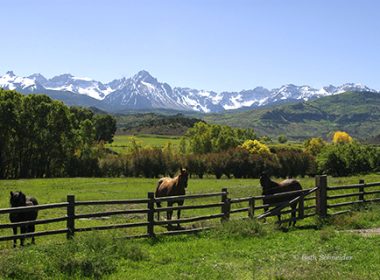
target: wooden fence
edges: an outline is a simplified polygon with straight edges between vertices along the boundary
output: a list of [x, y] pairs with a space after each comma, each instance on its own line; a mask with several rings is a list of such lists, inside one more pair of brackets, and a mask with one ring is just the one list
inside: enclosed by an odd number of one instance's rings
[[[380, 190], [367, 190], [380, 185], [380, 183], [374, 183], [366, 184], [362, 179], [357, 185], [337, 186], [327, 187], [327, 176], [317, 176], [315, 188], [263, 196], [253, 196], [241, 198], [230, 198], [227, 188], [222, 189], [221, 192], [155, 198], [154, 193], [149, 192], [146, 199], [111, 200], [89, 201], [76, 201], [74, 195], [67, 195], [67, 202], [24, 207], [0, 209], [0, 214], [19, 213], [32, 210], [61, 209], [66, 209], [66, 215], [61, 217], [14, 223], [0, 224], [0, 229], [11, 228], [15, 226], [36, 225], [66, 222], [66, 226], [60, 229], [50, 230], [7, 236], [0, 236], [0, 241], [12, 240], [22, 238], [61, 234], [65, 234], [68, 239], [72, 238], [77, 232], [132, 228], [145, 228], [145, 234], [129, 236], [129, 238], [146, 237], [154, 237], [160, 235], [169, 235], [198, 232], [206, 228], [202, 227], [174, 230], [156, 233], [156, 226], [166, 226], [174, 224], [185, 224], [208, 220], [218, 219], [222, 222], [229, 220], [232, 216], [242, 212], [250, 218], [262, 219], [271, 216], [291, 214], [292, 210], [288, 208], [294, 204], [298, 205], [295, 220], [300, 220], [317, 215], [321, 218], [349, 211], [346, 210], [328, 214], [328, 210], [340, 207], [371, 202], [380, 202], [380, 198], [367, 197], [380, 194]], [[117, 215], [128, 215], [131, 214], [141, 214], [146, 217], [145, 220], [129, 223], [111, 224], [87, 227], [78, 227], [75, 222], [79, 219], [87, 219]], [[213, 214], [169, 220], [155, 220], [155, 213], [179, 210], [193, 210], [196, 209], [219, 209]], [[119, 205], [125, 207], [141, 205], [145, 208], [139, 209], [130, 208], [119, 210], [81, 214], [76, 212], [79, 206], [93, 206], [96, 205]], [[201, 204], [155, 208], [155, 202], [161, 202], [180, 200], [199, 200], [203, 198], [219, 198], [220, 202]], [[293, 196], [298, 195], [290, 201], [274, 204], [262, 204], [263, 199], [279, 197]], [[356, 201], [348, 201], [332, 204], [327, 202], [348, 197], [357, 197]], [[349, 189], [357, 190], [357, 192], [351, 193], [329, 195], [329, 192]], [[291, 217], [280, 222], [293, 221]], [[263, 210], [272, 207], [267, 211]]]
[[[325, 217], [333, 215], [336, 215], [352, 211], [351, 209], [347, 209], [341, 210], [337, 212], [332, 212], [337, 208], [347, 208], [347, 206], [360, 205], [367, 203], [371, 203], [380, 202], [380, 189], [374, 190], [375, 187], [380, 187], [380, 182], [366, 184], [364, 180], [359, 180], [358, 184], [351, 185], [337, 186], [328, 186], [326, 176], [322, 176], [320, 184], [319, 189], [321, 199], [318, 212], [320, 217]], [[351, 201], [337, 202], [337, 200], [347, 199], [345, 198], [351, 198], [355, 199]], [[352, 190], [352, 193], [340, 193], [344, 190]], [[331, 213], [327, 213], [329, 209], [331, 209]], [[336, 203], [329, 203], [334, 202]]]

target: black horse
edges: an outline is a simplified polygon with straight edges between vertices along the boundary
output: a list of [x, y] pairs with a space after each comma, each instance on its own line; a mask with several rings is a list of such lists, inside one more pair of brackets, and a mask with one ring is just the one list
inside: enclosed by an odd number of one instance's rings
[[[20, 191], [16, 192], [10, 192], [10, 201], [11, 207], [18, 207], [33, 206], [38, 205], [38, 201], [32, 197], [28, 197]], [[11, 212], [9, 216], [11, 223], [15, 223], [29, 221], [33, 221], [37, 219], [38, 211], [36, 210], [25, 210], [24, 212], [12, 213]], [[31, 225], [21, 225], [20, 230], [21, 234], [27, 233], [31, 233], [35, 232], [35, 224]], [[17, 236], [17, 226], [13, 226], [13, 234]], [[24, 244], [24, 238], [20, 238], [20, 245], [23, 246]], [[18, 240], [14, 239], [14, 246], [15, 248]], [[36, 243], [34, 237], [32, 237], [32, 244]]]
[[[262, 195], [270, 195], [287, 192], [294, 191], [301, 191], [302, 187], [298, 181], [294, 179], [287, 179], [279, 183], [272, 181], [269, 176], [265, 173], [263, 173], [260, 178], [260, 183], [262, 187]], [[295, 194], [291, 194], [287, 196], [273, 197], [267, 198], [263, 197], [263, 204], [273, 204], [282, 203], [291, 200], [301, 195], [297, 193]], [[293, 227], [296, 222], [296, 211], [298, 202], [290, 206], [292, 210], [291, 213], [292, 220], [289, 221], [289, 227], [293, 219]], [[280, 225], [281, 223], [281, 215], [277, 215]], [[268, 211], [269, 207], [265, 207], [264, 210], [265, 212]]]

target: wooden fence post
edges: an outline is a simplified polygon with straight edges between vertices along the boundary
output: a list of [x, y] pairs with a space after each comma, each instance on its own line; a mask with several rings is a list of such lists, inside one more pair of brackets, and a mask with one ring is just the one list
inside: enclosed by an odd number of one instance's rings
[[147, 206], [149, 211], [147, 215], [147, 219], [148, 223], [147, 228], [147, 233], [149, 236], [150, 237], [155, 237], [154, 230], [154, 193], [152, 192], [148, 192], [148, 198], [149, 200]]
[[230, 210], [231, 206], [230, 205], [230, 201], [228, 197], [228, 192], [227, 188], [223, 188], [222, 191], [223, 192], [221, 202], [223, 203], [222, 208], [223, 217], [221, 219], [222, 222], [227, 221], [229, 220], [230, 214]]
[[364, 203], [364, 187], [365, 181], [362, 179], [360, 179], [359, 182], [360, 186], [359, 187], [359, 192], [361, 192], [361, 194], [359, 194], [359, 201], [363, 201]]
[[73, 195], [67, 195], [67, 200], [68, 204], [67, 209], [67, 239], [69, 239], [73, 238], [75, 231], [75, 196]]
[[251, 197], [249, 201], [249, 209], [248, 214], [249, 218], [252, 218], [250, 219], [254, 218], [254, 211], [255, 205], [255, 201], [254, 197]]
[[316, 192], [316, 211], [317, 215], [321, 218], [323, 218], [327, 217], [327, 176], [325, 175], [320, 175], [316, 176], [316, 187], [318, 188]]

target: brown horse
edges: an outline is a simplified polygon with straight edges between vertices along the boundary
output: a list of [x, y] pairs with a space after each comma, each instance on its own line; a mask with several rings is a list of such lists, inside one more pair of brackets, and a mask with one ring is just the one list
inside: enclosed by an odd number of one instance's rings
[[[33, 197], [29, 197], [25, 196], [25, 194], [20, 191], [16, 192], [10, 192], [10, 201], [11, 207], [17, 207], [34, 206], [38, 205], [37, 200]], [[37, 219], [38, 211], [36, 210], [25, 210], [27, 211], [16, 213], [10, 213], [9, 217], [11, 222], [14, 223], [29, 221], [33, 221]], [[21, 225], [20, 230], [21, 234], [27, 233], [31, 233], [35, 232], [35, 225], [34, 224], [30, 225]], [[13, 231], [14, 235], [17, 235], [17, 226], [13, 226]], [[24, 238], [20, 238], [20, 245], [23, 246], [24, 244]], [[34, 245], [35, 241], [34, 235], [32, 238], [32, 242]], [[14, 247], [16, 247], [16, 239], [14, 239]]]
[[[294, 179], [287, 179], [279, 183], [272, 181], [266, 173], [263, 173], [260, 178], [260, 183], [262, 187], [262, 195], [271, 195], [279, 193], [302, 190], [302, 187], [298, 181]], [[269, 198], [263, 198], [263, 204], [271, 204], [280, 203], [284, 202], [289, 201], [299, 196], [301, 194], [290, 194], [292, 195]], [[293, 227], [296, 222], [295, 217], [296, 219], [296, 211], [298, 202], [290, 206], [292, 210], [291, 215], [293, 222]], [[281, 223], [281, 215], [277, 215], [280, 225]], [[265, 207], [264, 210], [265, 212], [268, 211], [269, 207]], [[289, 226], [291, 225], [291, 221], [289, 221]]]
[[[188, 174], [185, 169], [181, 168], [180, 173], [177, 177], [173, 178], [165, 177], [160, 179], [156, 188], [155, 197], [159, 197], [176, 196], [185, 195], [188, 181]], [[182, 206], [184, 203], [184, 199], [178, 199], [172, 200], [167, 202], [168, 207], [171, 207], [174, 203], [178, 203], [178, 206]], [[173, 210], [168, 210], [167, 213], [167, 221], [172, 219]], [[177, 213], [177, 218], [180, 219], [180, 209]], [[161, 206], [161, 202], [156, 202], [159, 209]], [[160, 217], [160, 213], [158, 211], [158, 221]], [[178, 222], [178, 228], [180, 228], [180, 224]], [[172, 226], [169, 224], [169, 228]]]

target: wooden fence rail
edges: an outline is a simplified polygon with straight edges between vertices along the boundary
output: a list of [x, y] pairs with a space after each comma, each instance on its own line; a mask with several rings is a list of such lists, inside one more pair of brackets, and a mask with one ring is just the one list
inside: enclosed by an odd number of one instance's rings
[[[380, 198], [368, 198], [369, 195], [373, 195], [380, 194], [380, 190], [371, 190], [369, 191], [366, 189], [380, 186], [380, 182], [370, 183], [366, 184], [364, 180], [360, 179], [358, 184], [339, 186], [326, 187], [326, 192], [334, 192], [344, 190], [355, 190], [351, 193], [335, 194], [326, 196], [326, 209], [331, 209], [355, 205], [360, 205], [368, 203], [380, 202]], [[345, 198], [350, 198], [352, 197], [357, 197], [357, 200], [351, 201], [347, 201], [336, 203], [328, 203], [328, 201]], [[349, 212], [351, 210], [345, 210], [337, 212], [330, 214], [335, 215]]]
[[[66, 222], [66, 227], [61, 229], [49, 230], [32, 233], [28, 233], [11, 236], [0, 236], [0, 241], [11, 240], [35, 236], [44, 236], [60, 234], [65, 234], [68, 239], [73, 238], [76, 232], [133, 228], [146, 228], [146, 233], [138, 235], [129, 236], [130, 238], [145, 237], [153, 237], [161, 235], [171, 235], [198, 232], [206, 228], [196, 228], [156, 232], [155, 227], [160, 226], [169, 226], [173, 224], [183, 224], [215, 219], [219, 219], [223, 222], [228, 221], [233, 214], [244, 213], [250, 218], [261, 219], [272, 216], [289, 214], [293, 211], [287, 208], [298, 203], [297, 216], [293, 218], [282, 220], [284, 222], [303, 219], [317, 215], [322, 218], [335, 214], [345, 213], [350, 210], [345, 210], [333, 213], [328, 213], [329, 209], [371, 202], [380, 202], [380, 198], [368, 196], [380, 194], [380, 190], [368, 190], [368, 188], [379, 187], [380, 183], [366, 183], [361, 179], [358, 184], [339, 186], [327, 186], [327, 176], [316, 176], [314, 188], [276, 194], [265, 196], [261, 195], [238, 198], [230, 198], [226, 187], [219, 192], [155, 198], [154, 193], [150, 192], [145, 199], [108, 200], [90, 201], [76, 201], [74, 195], [67, 195], [67, 202], [33, 206], [0, 209], [0, 214], [19, 213], [34, 210], [39, 211], [49, 209], [57, 209], [62, 208], [66, 209], [66, 215], [62, 217], [44, 219], [14, 223], [6, 223], [0, 224], [0, 229], [7, 229], [16, 226], [39, 225]], [[120, 215], [129, 215], [131, 214], [140, 214], [146, 217], [145, 221], [84, 227], [78, 227], [75, 223], [79, 220]], [[154, 213], [179, 210], [194, 210], [196, 209], [220, 209], [211, 214], [199, 216], [182, 218], [178, 220], [167, 220], [159, 221], [154, 219]], [[78, 206], [93, 206], [95, 205], [119, 205], [123, 206], [138, 205], [144, 205], [143, 209], [127, 209], [78, 214]], [[194, 199], [211, 198], [211, 197], [220, 198], [220, 202], [156, 208], [154, 203], [159, 202]], [[292, 200], [280, 203], [262, 204], [263, 199], [293, 196]], [[338, 199], [350, 198], [357, 197], [357, 201], [346, 201], [333, 204], [328, 202]], [[343, 190], [354, 190], [354, 193], [335, 194], [335, 192]], [[263, 213], [258, 213], [260, 210], [270, 208]]]

